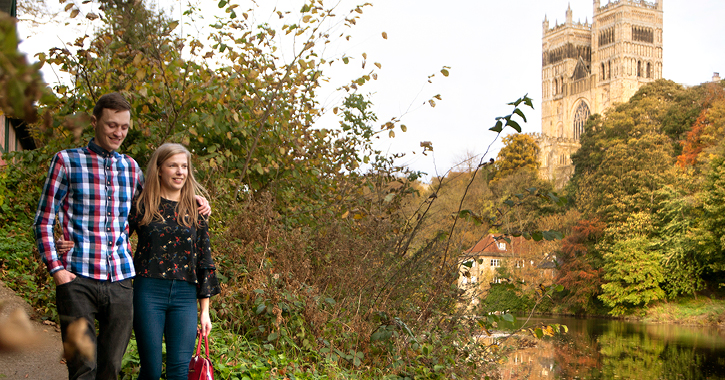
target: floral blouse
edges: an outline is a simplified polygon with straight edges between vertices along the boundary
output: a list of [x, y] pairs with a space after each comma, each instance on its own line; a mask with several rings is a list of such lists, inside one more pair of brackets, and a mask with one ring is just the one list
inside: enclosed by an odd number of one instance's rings
[[210, 242], [207, 222], [200, 216], [198, 229], [193, 224], [191, 228], [180, 225], [177, 221], [178, 215], [176, 210], [177, 202], [161, 198], [160, 209], [163, 220], [154, 220], [146, 225], [139, 225], [143, 217], [143, 212], [138, 210], [134, 201], [128, 217], [130, 233], [136, 232], [138, 236], [138, 242], [134, 258], [134, 264], [137, 276], [152, 278], [188, 281], [197, 285], [197, 298], [207, 298], [221, 292], [215, 272], [215, 267], [211, 254]]

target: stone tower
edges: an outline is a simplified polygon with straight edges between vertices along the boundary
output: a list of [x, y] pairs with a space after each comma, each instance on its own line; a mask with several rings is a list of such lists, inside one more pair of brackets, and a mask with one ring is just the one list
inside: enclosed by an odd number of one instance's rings
[[566, 21], [562, 24], [555, 23], [551, 29], [546, 16], [543, 22], [542, 55], [542, 133], [534, 135], [540, 147], [540, 177], [554, 181], [557, 187], [561, 187], [572, 176], [574, 168], [569, 157], [579, 148], [579, 139], [584, 130], [584, 124], [590, 115], [596, 113], [603, 114], [606, 109], [616, 103], [626, 102], [643, 84], [651, 82], [662, 77], [662, 54], [663, 0], [652, 3], [642, 0], [611, 0], [601, 7], [599, 0], [594, 0], [592, 23], [573, 22], [571, 7], [566, 10]]

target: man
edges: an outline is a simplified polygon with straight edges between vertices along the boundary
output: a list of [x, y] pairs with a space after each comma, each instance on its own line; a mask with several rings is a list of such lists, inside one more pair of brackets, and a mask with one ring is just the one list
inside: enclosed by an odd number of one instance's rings
[[[126, 347], [129, 341], [132, 328], [132, 303], [133, 297], [131, 279], [135, 274], [128, 238], [127, 219], [133, 197], [143, 189], [143, 174], [135, 159], [117, 152], [125, 138], [131, 123], [130, 104], [120, 93], [110, 93], [102, 96], [94, 107], [91, 123], [95, 130], [95, 137], [83, 148], [69, 149], [56, 153], [51, 162], [47, 179], [42, 192], [34, 224], [37, 243], [41, 257], [56, 282], [56, 301], [64, 344], [68, 338], [68, 326], [77, 319], [84, 318], [88, 323], [88, 335], [96, 346], [96, 356], [93, 360], [76, 355], [66, 360], [70, 379], [117, 379]], [[72, 242], [73, 248], [67, 251], [56, 247], [53, 232], [57, 214], [63, 230], [63, 240]], [[208, 202], [202, 199], [202, 214], [209, 214]], [[98, 321], [98, 334], [96, 337], [94, 321]]]

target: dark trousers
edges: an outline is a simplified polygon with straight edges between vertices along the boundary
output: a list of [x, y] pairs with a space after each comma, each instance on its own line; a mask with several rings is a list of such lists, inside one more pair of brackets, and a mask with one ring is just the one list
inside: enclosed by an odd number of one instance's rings
[[[122, 359], [129, 341], [132, 328], [133, 306], [133, 292], [131, 279], [115, 282], [99, 280], [78, 276], [73, 281], [56, 287], [56, 303], [61, 325], [62, 339], [66, 342], [68, 325], [78, 319], [82, 318], [86, 320], [88, 324], [87, 334], [96, 347], [96, 355], [95, 360], [89, 360], [77, 355], [67, 360], [69, 379], [94, 380], [117, 380], [121, 367]], [[95, 324], [97, 319], [99, 328], [96, 336]]]
[[193, 354], [197, 330], [197, 318], [196, 285], [185, 281], [137, 277], [134, 280], [134, 328], [140, 361], [139, 380], [158, 380], [162, 373], [162, 338], [166, 343], [166, 380], [187, 380], [189, 363]]

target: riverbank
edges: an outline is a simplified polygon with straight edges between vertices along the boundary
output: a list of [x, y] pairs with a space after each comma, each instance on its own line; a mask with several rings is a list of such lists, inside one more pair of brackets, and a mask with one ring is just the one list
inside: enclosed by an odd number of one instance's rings
[[651, 306], [646, 309], [639, 309], [633, 314], [637, 317], [631, 318], [650, 323], [669, 323], [700, 326], [719, 326], [725, 328], [725, 300], [705, 297], [686, 298], [675, 301], [667, 302], [662, 302], [656, 305]]

